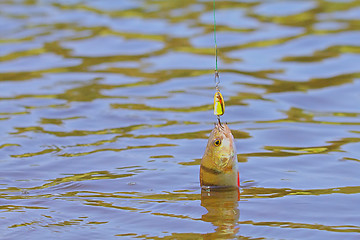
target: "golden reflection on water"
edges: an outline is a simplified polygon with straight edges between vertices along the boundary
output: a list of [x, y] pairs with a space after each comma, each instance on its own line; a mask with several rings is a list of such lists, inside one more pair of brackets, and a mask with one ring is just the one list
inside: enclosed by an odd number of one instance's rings
[[216, 228], [214, 233], [209, 233], [204, 235], [204, 239], [229, 238], [233, 238], [239, 232], [239, 227], [237, 223], [239, 219], [240, 212], [238, 208], [238, 201], [240, 197], [240, 193], [238, 190], [222, 191], [210, 191], [202, 190], [201, 197], [201, 204], [208, 212], [202, 216], [202, 220], [208, 222], [212, 223]]
[[0, 239], [16, 239], [27, 235], [31, 239], [47, 238], [68, 239], [90, 238], [189, 239], [355, 239], [360, 231], [357, 202], [360, 196], [358, 176], [359, 168], [359, 67], [359, 0], [259, 1], [217, 1], [216, 6], [221, 90], [227, 105], [224, 121], [229, 123], [236, 140], [242, 185], [240, 199], [234, 192], [212, 193], [201, 192], [198, 185], [199, 161], [215, 119], [212, 114], [213, 78], [214, 57], [212, 1], [188, 0], [184, 1], [142, 0], [110, 1], [5, 0], [0, 3], [0, 131]]

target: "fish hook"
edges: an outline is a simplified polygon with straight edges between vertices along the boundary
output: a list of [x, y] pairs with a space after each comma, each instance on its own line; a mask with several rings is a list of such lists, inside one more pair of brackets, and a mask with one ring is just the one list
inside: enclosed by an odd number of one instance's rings
[[223, 128], [222, 124], [221, 123], [220, 116], [217, 116], [217, 119], [220, 127]]

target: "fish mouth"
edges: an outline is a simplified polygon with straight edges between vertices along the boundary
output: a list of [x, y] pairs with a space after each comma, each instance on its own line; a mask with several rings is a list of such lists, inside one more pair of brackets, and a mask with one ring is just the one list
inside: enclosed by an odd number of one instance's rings
[[215, 123], [215, 127], [217, 127], [219, 129], [224, 129], [224, 126], [228, 124], [225, 123], [217, 122]]
[[221, 123], [217, 122], [219, 123], [215, 123], [215, 128], [220, 132], [226, 133], [230, 132], [230, 130], [228, 126], [227, 127], [227, 123]]
[[223, 124], [216, 123], [215, 125], [215, 129], [219, 134], [224, 135], [225, 139], [226, 138], [232, 139], [233, 137], [231, 131], [226, 123], [221, 123]]

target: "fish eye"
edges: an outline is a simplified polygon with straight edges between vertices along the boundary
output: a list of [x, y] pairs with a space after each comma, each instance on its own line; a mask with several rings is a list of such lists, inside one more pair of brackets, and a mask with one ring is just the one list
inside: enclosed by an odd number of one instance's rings
[[221, 140], [220, 139], [216, 139], [214, 142], [214, 145], [217, 147], [221, 145]]

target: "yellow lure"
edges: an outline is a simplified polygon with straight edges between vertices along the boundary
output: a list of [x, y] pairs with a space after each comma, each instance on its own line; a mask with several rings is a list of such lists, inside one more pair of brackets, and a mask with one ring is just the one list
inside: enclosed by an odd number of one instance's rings
[[220, 92], [218, 91], [217, 91], [214, 96], [214, 115], [219, 116], [223, 115], [225, 110], [225, 104], [222, 96]]

